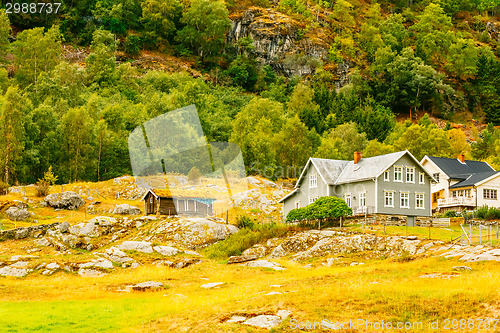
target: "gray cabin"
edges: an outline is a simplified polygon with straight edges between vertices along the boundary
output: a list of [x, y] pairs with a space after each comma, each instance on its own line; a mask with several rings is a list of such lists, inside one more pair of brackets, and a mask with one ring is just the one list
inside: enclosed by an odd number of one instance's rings
[[353, 215], [368, 214], [377, 214], [407, 216], [407, 222], [409, 226], [415, 225], [415, 217], [431, 217], [431, 184], [434, 180], [431, 174], [429, 174], [408, 150], [399, 152], [367, 158], [362, 158], [361, 153], [355, 152], [353, 161], [310, 158], [304, 168], [292, 192], [280, 200], [283, 204], [284, 219], [289, 211], [295, 208], [304, 207], [312, 203], [321, 196], [333, 196], [344, 199], [353, 210]]

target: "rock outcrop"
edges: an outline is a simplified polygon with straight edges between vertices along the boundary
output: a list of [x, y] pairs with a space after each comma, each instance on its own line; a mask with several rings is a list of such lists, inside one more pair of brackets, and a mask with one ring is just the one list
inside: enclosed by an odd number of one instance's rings
[[182, 219], [171, 221], [163, 221], [152, 228], [149, 232], [153, 234], [151, 241], [156, 241], [164, 243], [170, 242], [178, 244], [182, 247], [192, 249], [201, 248], [221, 240], [238, 231], [238, 229], [235, 225], [221, 223], [222, 220], [209, 219], [205, 218], [182, 218]]
[[17, 221], [23, 221], [27, 219], [31, 215], [25, 207], [21, 209], [15, 206], [10, 206], [5, 212], [5, 213], [10, 220]]
[[122, 204], [120, 205], [116, 205], [112, 213], [114, 214], [129, 215], [137, 215], [141, 214], [141, 210], [138, 208], [137, 207], [126, 204]]
[[70, 191], [59, 193], [54, 193], [49, 195], [44, 198], [44, 201], [49, 205], [54, 208], [73, 210], [77, 209], [81, 206], [85, 204], [85, 201], [81, 197], [81, 196], [74, 192]]

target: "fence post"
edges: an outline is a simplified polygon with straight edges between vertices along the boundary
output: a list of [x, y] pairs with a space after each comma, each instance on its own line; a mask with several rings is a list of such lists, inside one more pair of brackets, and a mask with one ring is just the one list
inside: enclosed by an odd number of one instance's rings
[[490, 241], [490, 246], [492, 246], [492, 242], [493, 238], [491, 224], [491, 222], [489, 226]]
[[480, 236], [479, 234], [480, 245], [482, 245], [482, 235], [481, 224], [479, 224], [479, 230]]
[[471, 222], [473, 221], [469, 222], [469, 230], [470, 228], [469, 232], [471, 241], [472, 243], [472, 226]]
[[431, 237], [431, 223], [429, 223], [428, 232], [429, 237], [428, 235], [430, 241]]
[[497, 241], [499, 238], [499, 223], [497, 220], [497, 224], [496, 237]]
[[453, 231], [454, 230], [450, 229], [451, 234], [450, 237], [451, 237], [450, 239], [451, 243], [453, 240]]
[[342, 215], [340, 218], [340, 229], [342, 229]]
[[385, 221], [383, 221], [383, 225], [384, 235], [386, 234], [385, 223]]

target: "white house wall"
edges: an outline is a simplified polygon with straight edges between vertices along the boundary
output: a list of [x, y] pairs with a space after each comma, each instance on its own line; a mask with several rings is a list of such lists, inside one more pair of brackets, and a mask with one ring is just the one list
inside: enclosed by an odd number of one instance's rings
[[[477, 187], [477, 205], [478, 207], [486, 205], [490, 207], [495, 207], [500, 208], [500, 176], [498, 176], [482, 184]], [[495, 200], [489, 199], [485, 199], [483, 196], [483, 189], [496, 189], [497, 191], [497, 199]]]

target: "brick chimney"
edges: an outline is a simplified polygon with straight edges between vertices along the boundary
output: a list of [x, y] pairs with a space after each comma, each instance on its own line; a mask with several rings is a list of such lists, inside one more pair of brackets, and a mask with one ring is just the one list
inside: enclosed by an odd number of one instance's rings
[[459, 156], [458, 154], [458, 159], [461, 163], [465, 163], [465, 158], [464, 154], [460, 154]]
[[356, 164], [360, 161], [362, 157], [362, 153], [360, 152], [354, 152], [354, 164]]

